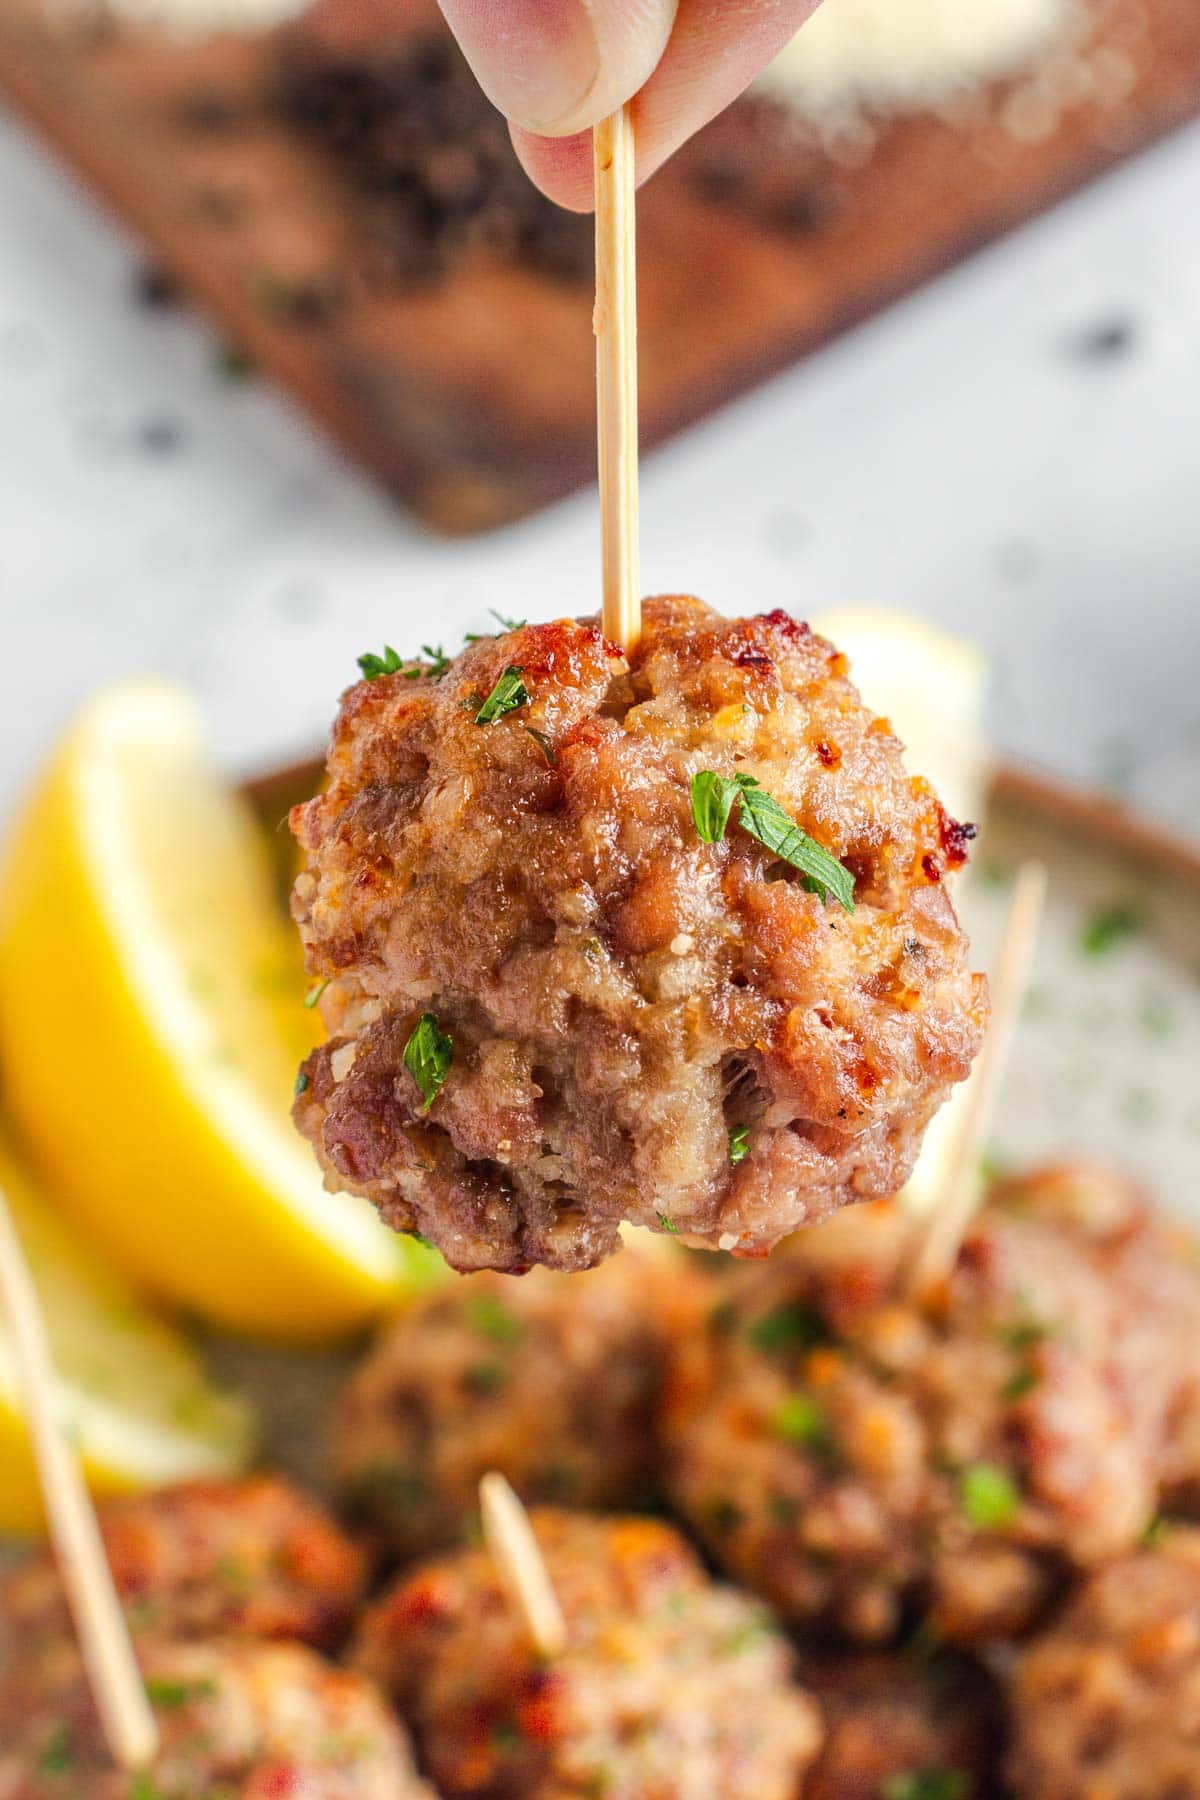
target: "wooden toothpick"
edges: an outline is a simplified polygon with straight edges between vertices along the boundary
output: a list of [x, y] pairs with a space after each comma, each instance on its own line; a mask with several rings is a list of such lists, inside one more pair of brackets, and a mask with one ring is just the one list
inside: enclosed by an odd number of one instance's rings
[[596, 225], [596, 290], [593, 320], [597, 346], [597, 412], [603, 584], [603, 625], [606, 636], [628, 651], [636, 647], [641, 631], [638, 488], [637, 313], [635, 223], [635, 131], [629, 104], [596, 125], [593, 134]]
[[139, 1671], [94, 1512], [77, 1457], [63, 1430], [58, 1406], [56, 1377], [39, 1300], [5, 1196], [0, 1192], [0, 1300], [9, 1324], [19, 1385], [28, 1418], [49, 1527], [86, 1670], [108, 1747], [118, 1767], [131, 1772], [144, 1769], [158, 1752], [158, 1730]]
[[979, 1165], [1010, 1053], [1033, 959], [1047, 885], [1047, 872], [1041, 864], [1028, 862], [1019, 869], [1004, 929], [991, 988], [990, 1022], [969, 1085], [941, 1185], [927, 1217], [920, 1221], [915, 1246], [907, 1267], [905, 1286], [911, 1298], [919, 1298], [950, 1273], [977, 1202]]
[[480, 1501], [484, 1538], [514, 1604], [519, 1608], [539, 1656], [550, 1660], [566, 1650], [568, 1639], [565, 1619], [526, 1511], [507, 1479], [495, 1471], [484, 1475], [480, 1484]]

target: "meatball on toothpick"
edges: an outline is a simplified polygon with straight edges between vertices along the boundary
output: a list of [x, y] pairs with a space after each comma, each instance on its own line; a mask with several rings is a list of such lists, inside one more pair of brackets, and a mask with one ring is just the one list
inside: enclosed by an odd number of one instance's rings
[[640, 644], [627, 656], [591, 621], [558, 620], [471, 642], [458, 658], [405, 667], [393, 653], [364, 661], [368, 678], [347, 693], [330, 748], [328, 786], [292, 819], [307, 858], [293, 901], [330, 1035], [302, 1070], [295, 1115], [334, 1185], [369, 1197], [394, 1228], [421, 1232], [459, 1269], [586, 1268], [615, 1250], [622, 1219], [746, 1255], [764, 1255], [782, 1236], [848, 1202], [892, 1193], [906, 1180], [930, 1116], [970, 1066], [987, 1012], [983, 977], [974, 975], [943, 877], [964, 860], [967, 831], [950, 820], [926, 782], [907, 774], [891, 727], [864, 708], [837, 650], [784, 613], [724, 620], [694, 599], [648, 601]]
[[820, 1742], [819, 1713], [807, 1695], [792, 1683], [792, 1652], [762, 1604], [708, 1579], [695, 1554], [675, 1530], [660, 1521], [539, 1509], [531, 1515], [532, 1528], [563, 1617], [567, 1646], [549, 1662], [538, 1653], [489, 1550], [471, 1549], [416, 1569], [367, 1610], [358, 1644], [358, 1665], [394, 1696], [444, 1800], [677, 1800], [794, 1800]]
[[27, 1655], [0, 1683], [0, 1800], [437, 1800], [415, 1771], [404, 1735], [379, 1693], [367, 1681], [329, 1664], [302, 1645], [231, 1639], [177, 1643], [150, 1641], [139, 1644], [139, 1660], [159, 1729], [160, 1744], [151, 1769], [135, 1773], [116, 1769], [109, 1754], [77, 1650], [66, 1640], [52, 1644], [36, 1659]]

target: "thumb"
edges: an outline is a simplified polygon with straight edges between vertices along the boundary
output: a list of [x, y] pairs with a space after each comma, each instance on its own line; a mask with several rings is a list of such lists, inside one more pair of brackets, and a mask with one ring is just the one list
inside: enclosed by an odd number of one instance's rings
[[618, 108], [644, 85], [664, 53], [674, 22], [678, 0], [440, 0], [441, 8], [472, 69], [488, 97], [511, 121], [541, 135], [557, 136], [582, 131]]

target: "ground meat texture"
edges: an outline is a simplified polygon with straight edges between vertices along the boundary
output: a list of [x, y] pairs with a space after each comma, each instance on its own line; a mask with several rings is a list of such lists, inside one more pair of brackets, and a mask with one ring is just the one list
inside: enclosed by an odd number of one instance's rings
[[[964, 857], [963, 838], [924, 781], [905, 775], [896, 737], [862, 706], [838, 651], [783, 613], [726, 621], [693, 599], [648, 601], [642, 644], [629, 662], [590, 621], [528, 626], [473, 643], [439, 675], [387, 674], [348, 691], [333, 735], [326, 790], [293, 815], [307, 858], [293, 901], [331, 1035], [306, 1063], [295, 1115], [334, 1185], [370, 1197], [390, 1224], [431, 1238], [456, 1268], [587, 1267], [612, 1252], [622, 1218], [751, 1256], [844, 1203], [892, 1192], [906, 1179], [929, 1116], [969, 1066], [986, 1010], [983, 978], [973, 976], [942, 875]], [[703, 842], [693, 821], [689, 783], [702, 770], [752, 777], [855, 878], [854, 912], [825, 899], [732, 819], [719, 842]], [[445, 1083], [429, 1099], [404, 1063], [404, 1051], [424, 1014], [454, 1041]], [[490, 724], [476, 719], [508, 669], [519, 669], [524, 701]]]
[[422, 1567], [387, 1593], [367, 1615], [358, 1648], [361, 1665], [393, 1693], [413, 1727], [429, 1773], [447, 1800], [794, 1800], [821, 1736], [816, 1708], [791, 1681], [791, 1652], [760, 1604], [707, 1578], [688, 1544], [663, 1522], [629, 1517], [607, 1519], [542, 1508], [532, 1515], [536, 1535], [567, 1620], [569, 1648], [549, 1665], [535, 1655], [487, 1551], [473, 1549]]
[[[117, 1588], [133, 1629], [175, 1639], [220, 1634], [296, 1639], [327, 1649], [341, 1641], [366, 1582], [365, 1556], [317, 1505], [281, 1478], [266, 1475], [231, 1481], [195, 1482], [142, 1497], [109, 1501], [101, 1509], [101, 1530]], [[18, 1646], [70, 1634], [70, 1620], [56, 1568], [48, 1552], [41, 1552], [17, 1569], [0, 1589], [0, 1620]]]
[[1001, 1702], [993, 1681], [977, 1666], [943, 1653], [927, 1654], [916, 1646], [902, 1653], [830, 1656], [804, 1663], [803, 1678], [821, 1708], [825, 1730], [821, 1753], [803, 1788], [803, 1800], [983, 1800], [997, 1793], [1001, 1739]]
[[1022, 1653], [1010, 1688], [1014, 1743], [1009, 1770], [1013, 1791], [1025, 1800], [1196, 1800], [1200, 1793], [1200, 1531], [1168, 1527], [1154, 1546], [1118, 1560], [1089, 1577], [1060, 1619]]
[[706, 1328], [677, 1341], [664, 1394], [665, 1478], [669, 1495], [722, 1565], [793, 1618], [861, 1641], [890, 1642], [913, 1614], [928, 1610], [939, 1633], [962, 1646], [1023, 1631], [1036, 1620], [1065, 1578], [1134, 1546], [1166, 1497], [1187, 1487], [1195, 1471], [1195, 1391], [1200, 1359], [1200, 1272], [1125, 1181], [1099, 1171], [1076, 1167], [1044, 1171], [998, 1190], [969, 1229], [951, 1277], [919, 1308], [894, 1297], [903, 1222], [896, 1208], [862, 1209], [799, 1237], [760, 1271], [742, 1271], [712, 1307]]
[[386, 1553], [403, 1560], [454, 1544], [477, 1517], [479, 1479], [492, 1468], [504, 1474], [526, 1502], [545, 1501], [602, 1509], [642, 1507], [655, 1496], [657, 1469], [655, 1418], [666, 1334], [689, 1278], [681, 1253], [647, 1254], [628, 1248], [600, 1268], [575, 1276], [537, 1269], [521, 1280], [489, 1273], [467, 1276], [424, 1297], [387, 1325], [345, 1386], [334, 1432], [336, 1480], [354, 1517], [370, 1526]]
[[404, 1735], [379, 1692], [358, 1676], [336, 1669], [303, 1646], [232, 1640], [165, 1644], [146, 1640], [139, 1645], [140, 1661], [160, 1732], [160, 1750], [151, 1770], [132, 1777], [113, 1768], [76, 1649], [62, 1640], [35, 1663], [26, 1657], [0, 1686], [0, 1800], [437, 1800], [415, 1773]]

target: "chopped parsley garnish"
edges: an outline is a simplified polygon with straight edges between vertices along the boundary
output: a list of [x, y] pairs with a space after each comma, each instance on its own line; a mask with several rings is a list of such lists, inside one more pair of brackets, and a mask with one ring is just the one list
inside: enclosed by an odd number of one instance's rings
[[310, 1079], [307, 1073], [302, 1069], [297, 1075], [294, 1085], [293, 1093], [297, 1099], [307, 1090], [310, 1084]]
[[306, 1009], [311, 1009], [315, 1008], [321, 997], [329, 985], [331, 978], [325, 978], [312, 986], [305, 996], [303, 1004]]
[[736, 783], [711, 771], [705, 770], [694, 775], [691, 784], [691, 803], [693, 820], [698, 834], [705, 843], [719, 842], [724, 836], [737, 791]]
[[399, 672], [403, 665], [402, 660], [398, 653], [392, 646], [385, 644], [383, 657], [371, 652], [358, 656], [357, 663], [363, 679], [368, 682], [376, 680], [382, 676]]
[[465, 1303], [464, 1313], [471, 1326], [483, 1335], [500, 1344], [515, 1345], [522, 1337], [525, 1331], [521, 1322], [495, 1295], [479, 1294], [470, 1297]]
[[134, 1774], [129, 1800], [167, 1800], [167, 1796], [162, 1791], [152, 1776], [143, 1771]]
[[527, 725], [522, 728], [538, 744], [550, 766], [554, 768], [557, 764], [557, 757], [553, 747], [547, 735], [536, 728]]
[[852, 873], [790, 818], [781, 804], [766, 792], [755, 778], [741, 772], [729, 779], [707, 770], [694, 774], [691, 784], [692, 815], [698, 833], [704, 842], [716, 842], [724, 836], [735, 800], [739, 807], [739, 823], [747, 833], [802, 874], [806, 886], [826, 903], [832, 897], [848, 912], [854, 912], [854, 879]]
[[424, 643], [420, 648], [428, 661], [424, 663], [418, 662], [404, 671], [406, 678], [413, 680], [423, 678], [440, 679], [451, 665], [451, 659], [446, 656], [441, 645], [434, 646]]
[[678, 1225], [665, 1214], [659, 1211], [656, 1216], [663, 1231], [674, 1235], [678, 1235], [679, 1229]]
[[509, 666], [502, 673], [490, 693], [479, 706], [474, 715], [474, 724], [485, 725], [493, 723], [513, 711], [529, 703], [530, 697], [523, 680], [523, 670], [517, 666]]
[[508, 618], [501, 614], [495, 608], [488, 608], [489, 612], [499, 623], [504, 631], [514, 631], [525, 628], [527, 621]]
[[1014, 1523], [1020, 1510], [1020, 1496], [1016, 1483], [1007, 1471], [995, 1464], [980, 1462], [969, 1466], [962, 1471], [959, 1483], [961, 1505], [967, 1521], [978, 1531], [1002, 1530]]
[[800, 1302], [781, 1304], [752, 1323], [747, 1332], [750, 1341], [756, 1348], [767, 1351], [805, 1350], [827, 1339], [828, 1333], [820, 1316], [812, 1307]]
[[485, 1362], [472, 1365], [466, 1372], [466, 1385], [472, 1393], [483, 1396], [494, 1395], [504, 1388], [508, 1379], [508, 1373], [502, 1364], [495, 1362]]
[[1171, 1526], [1169, 1520], [1159, 1514], [1150, 1519], [1143, 1531], [1139, 1541], [1141, 1547], [1149, 1549], [1155, 1548], [1161, 1545], [1169, 1533]]
[[1040, 1379], [1039, 1371], [1029, 1363], [1015, 1372], [1001, 1387], [1001, 1398], [1007, 1402], [1014, 1402], [1024, 1397], [1038, 1386]]
[[190, 1683], [174, 1679], [147, 1677], [145, 1681], [146, 1694], [152, 1705], [162, 1710], [178, 1710], [187, 1704], [190, 1700], [215, 1697], [217, 1690], [215, 1683], [206, 1679]]
[[452, 1061], [453, 1039], [442, 1031], [434, 1014], [426, 1012], [421, 1017], [405, 1045], [403, 1062], [423, 1096], [422, 1112], [428, 1112], [444, 1083]]
[[807, 1394], [797, 1393], [786, 1397], [775, 1410], [772, 1423], [776, 1436], [812, 1449], [828, 1447], [831, 1435], [828, 1418], [821, 1406]]
[[750, 1149], [749, 1134], [749, 1127], [743, 1124], [739, 1124], [732, 1127], [729, 1132], [729, 1147], [728, 1151], [730, 1164], [735, 1166], [745, 1159], [749, 1154]]
[[38, 1760], [38, 1771], [47, 1776], [63, 1775], [69, 1772], [73, 1764], [74, 1750], [71, 1728], [64, 1724], [55, 1727], [45, 1742]]
[[967, 1800], [971, 1790], [970, 1776], [961, 1769], [931, 1765], [920, 1769], [897, 1773], [887, 1778], [882, 1789], [883, 1800]]
[[1139, 907], [1128, 903], [1115, 903], [1096, 910], [1085, 923], [1080, 938], [1081, 947], [1085, 954], [1097, 957], [1107, 955], [1123, 941], [1138, 934], [1146, 924], [1145, 914]]

